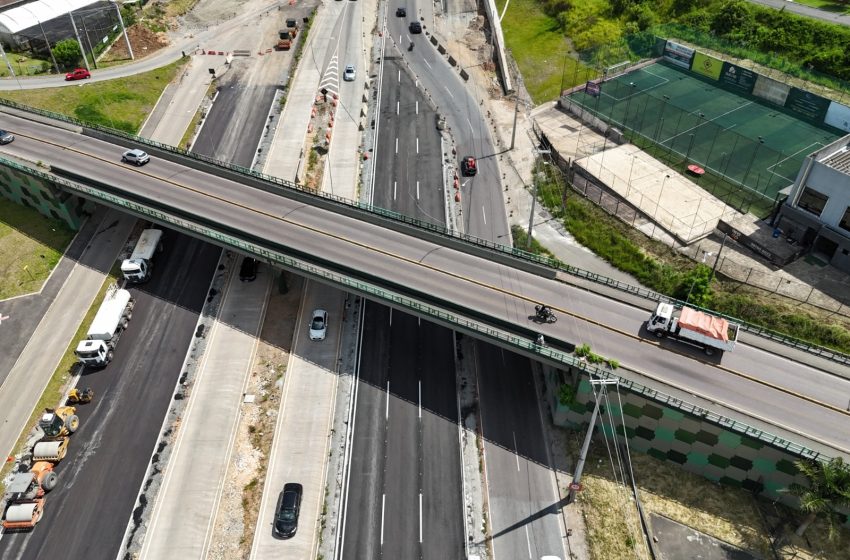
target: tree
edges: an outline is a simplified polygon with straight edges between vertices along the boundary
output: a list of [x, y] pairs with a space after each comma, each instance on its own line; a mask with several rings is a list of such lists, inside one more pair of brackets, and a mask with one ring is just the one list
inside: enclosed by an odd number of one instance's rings
[[745, 34], [752, 17], [748, 5], [744, 2], [737, 0], [731, 0], [722, 5], [712, 21], [711, 29], [718, 35], [737, 34]]
[[793, 484], [785, 491], [800, 498], [800, 508], [808, 514], [803, 520], [795, 532], [797, 536], [802, 536], [819, 515], [826, 518], [829, 524], [829, 538], [833, 539], [837, 534], [837, 521], [841, 516], [837, 509], [850, 507], [850, 465], [845, 464], [839, 456], [826, 462], [811, 460], [800, 460], [795, 462], [795, 466], [808, 480], [809, 486]]
[[77, 66], [82, 57], [82, 53], [76, 40], [72, 39], [68, 39], [57, 42], [53, 49], [53, 53], [58, 63], [64, 67], [73, 67]]
[[711, 282], [711, 269], [707, 266], [703, 264], [698, 264], [682, 276], [680, 281], [673, 294], [676, 298], [700, 307], [706, 307], [709, 303], [712, 297]]

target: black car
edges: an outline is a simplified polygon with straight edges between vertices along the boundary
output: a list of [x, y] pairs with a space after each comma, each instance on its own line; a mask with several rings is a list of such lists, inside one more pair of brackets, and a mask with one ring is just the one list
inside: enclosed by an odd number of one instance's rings
[[0, 144], [8, 144], [15, 140], [15, 136], [11, 133], [4, 130], [0, 130]]
[[239, 276], [241, 281], [251, 281], [256, 280], [258, 264], [255, 258], [249, 257], [244, 257], [241, 264]]
[[422, 33], [422, 26], [420, 22], [418, 21], [414, 21], [410, 22], [409, 27], [410, 32], [415, 34]]
[[275, 515], [273, 529], [273, 533], [276, 537], [283, 538], [290, 538], [294, 536], [297, 530], [297, 526], [303, 489], [301, 484], [295, 483], [286, 483], [278, 499]]
[[402, 7], [398, 7], [396, 11], [396, 16], [399, 17], [406, 17], [406, 8]]

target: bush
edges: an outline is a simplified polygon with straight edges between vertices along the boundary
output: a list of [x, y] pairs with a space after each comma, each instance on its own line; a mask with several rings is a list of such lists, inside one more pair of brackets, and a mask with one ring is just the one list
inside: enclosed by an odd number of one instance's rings
[[59, 65], [68, 68], [77, 67], [82, 57], [82, 53], [76, 40], [71, 39], [68, 39], [57, 42], [53, 49], [53, 53]]

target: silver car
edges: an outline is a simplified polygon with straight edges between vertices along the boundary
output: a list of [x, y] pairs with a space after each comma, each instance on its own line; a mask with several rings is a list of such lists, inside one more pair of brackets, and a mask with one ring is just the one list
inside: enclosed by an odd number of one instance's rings
[[144, 165], [150, 161], [150, 156], [145, 152], [139, 149], [132, 149], [123, 153], [122, 158], [122, 162], [127, 162], [132, 163], [138, 166]]
[[0, 144], [8, 144], [15, 140], [15, 136], [11, 133], [4, 130], [0, 130]]
[[313, 312], [310, 324], [309, 336], [311, 340], [317, 341], [324, 340], [326, 336], [328, 313], [322, 309], [315, 309]]
[[353, 65], [350, 64], [345, 67], [344, 71], [343, 76], [344, 81], [354, 81], [356, 76], [356, 71]]

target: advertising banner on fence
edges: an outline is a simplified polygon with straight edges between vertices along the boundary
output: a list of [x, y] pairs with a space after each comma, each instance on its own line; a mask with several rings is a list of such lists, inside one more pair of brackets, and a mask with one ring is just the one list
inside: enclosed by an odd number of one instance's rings
[[601, 84], [596, 81], [587, 81], [585, 87], [585, 93], [591, 96], [596, 97], [600, 96], [601, 90]]
[[668, 40], [665, 46], [663, 55], [666, 60], [676, 65], [686, 69], [690, 69], [692, 59], [695, 51], [691, 48]]
[[784, 106], [791, 87], [784, 84], [761, 75], [758, 75], [752, 94], [780, 106]]
[[827, 124], [845, 131], [846, 132], [850, 132], [850, 107], [838, 103], [834, 101], [829, 105], [824, 121]]
[[719, 79], [722, 70], [723, 64], [721, 60], [700, 52], [696, 52], [694, 56], [691, 68], [692, 71], [715, 80]]
[[825, 98], [795, 87], [791, 89], [786, 101], [785, 107], [797, 113], [818, 123], [823, 122], [831, 101]]
[[758, 75], [752, 71], [724, 61], [722, 69], [720, 80], [722, 86], [737, 93], [751, 94], [752, 92]]

